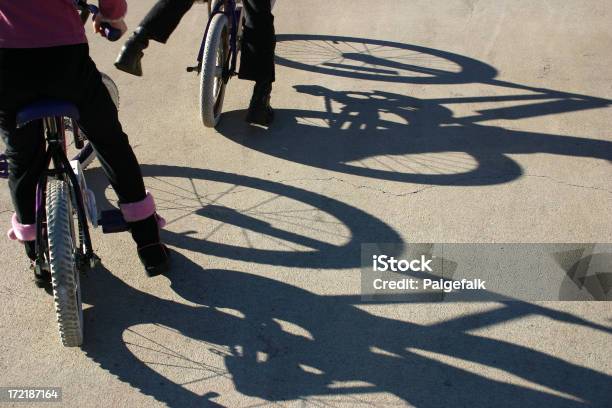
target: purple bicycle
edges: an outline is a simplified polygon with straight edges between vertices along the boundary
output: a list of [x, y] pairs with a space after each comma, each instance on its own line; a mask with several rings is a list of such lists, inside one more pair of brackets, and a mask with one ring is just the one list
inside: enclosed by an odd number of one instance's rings
[[[221, 117], [226, 85], [231, 77], [237, 74], [237, 69], [238, 54], [241, 48], [243, 24], [244, 22], [242, 0], [207, 0], [209, 17], [198, 54], [196, 66], [187, 68], [188, 72], [197, 72], [200, 76], [200, 115], [204, 126], [212, 128], [216, 127]], [[276, 0], [271, 0], [272, 8]]]

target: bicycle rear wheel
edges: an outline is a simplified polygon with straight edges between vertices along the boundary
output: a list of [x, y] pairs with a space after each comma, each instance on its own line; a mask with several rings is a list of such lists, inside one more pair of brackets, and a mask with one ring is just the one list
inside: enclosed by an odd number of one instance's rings
[[211, 19], [205, 41], [200, 79], [200, 111], [202, 122], [207, 127], [215, 127], [219, 122], [222, 110], [226, 84], [223, 78], [223, 74], [225, 65], [228, 61], [229, 49], [229, 27], [227, 17], [222, 14], [216, 14]]
[[74, 223], [72, 196], [68, 183], [62, 180], [54, 179], [49, 179], [47, 183], [47, 193], [46, 204], [49, 263], [52, 280], [53, 294], [59, 331], [62, 343], [65, 347], [75, 347], [81, 345], [83, 340], [83, 320], [79, 273], [77, 265], [76, 254], [79, 249], [77, 241], [77, 232]]

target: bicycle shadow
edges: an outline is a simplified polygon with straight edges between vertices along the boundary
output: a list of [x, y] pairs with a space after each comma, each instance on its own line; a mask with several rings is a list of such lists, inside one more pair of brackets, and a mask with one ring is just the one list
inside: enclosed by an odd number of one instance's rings
[[[477, 329], [535, 315], [611, 333], [610, 328], [598, 326], [572, 315], [525, 303], [505, 303], [499, 308], [426, 325], [404, 322], [374, 315], [359, 308], [360, 296], [323, 296], [268, 278], [230, 270], [205, 270], [175, 251], [173, 270], [168, 275], [172, 290], [191, 305], [156, 297], [129, 286], [102, 267], [90, 275], [92, 282], [84, 282], [84, 302], [95, 305], [85, 311], [86, 331], [84, 350], [89, 358], [123, 381], [169, 406], [222, 406], [211, 400], [220, 395], [219, 381], [229, 381], [238, 393], [271, 403], [292, 400], [316, 403], [367, 403], [371, 393], [391, 394], [404, 402], [420, 407], [459, 406], [557, 407], [604, 406], [608, 403], [610, 376], [526, 347], [469, 333]], [[186, 353], [183, 344], [175, 340], [177, 334], [198, 345]], [[159, 338], [143, 332], [142, 324], [155, 324]], [[501, 380], [486, 369], [505, 371], [512, 380]], [[186, 387], [199, 382], [203, 390], [198, 393]], [[478, 373], [465, 367], [480, 365]], [[457, 358], [465, 363], [462, 367], [456, 364]]]
[[[386, 180], [435, 185], [491, 185], [514, 181], [526, 172], [510, 155], [542, 153], [573, 157], [586, 157], [612, 161], [612, 141], [504, 129], [498, 126], [484, 125], [478, 122], [502, 118], [510, 120], [605, 107], [609, 102], [596, 99], [552, 99], [524, 105], [486, 109], [471, 117], [454, 117], [453, 112], [443, 104], [504, 101], [504, 97], [492, 97], [421, 99], [384, 91], [337, 91], [314, 85], [297, 85], [296, 92], [322, 97], [326, 108], [324, 112], [288, 109], [278, 109], [276, 125], [265, 131], [250, 126], [238, 119], [245, 114], [240, 110], [226, 113], [218, 128], [219, 132], [229, 139], [248, 148], [282, 159], [336, 172]], [[513, 100], [536, 100], [526, 97]], [[341, 106], [336, 111], [332, 106]]]
[[[325, 108], [323, 112], [279, 108], [275, 124], [266, 131], [249, 126], [242, 121], [243, 111], [226, 112], [217, 130], [232, 141], [257, 151], [286, 160], [336, 172], [384, 180], [434, 185], [490, 185], [510, 182], [524, 175], [526, 171], [509, 155], [543, 153], [573, 157], [585, 157], [612, 161], [612, 143], [604, 140], [523, 131], [489, 125], [483, 122], [502, 119], [510, 121], [609, 107], [612, 100], [508, 82], [496, 78], [498, 71], [490, 65], [465, 56], [430, 48], [375, 39], [321, 35], [287, 34], [278, 36], [276, 63], [288, 67], [326, 75], [382, 82], [428, 85], [478, 84], [490, 86], [494, 96], [464, 96], [421, 99], [387, 91], [338, 91], [315, 85], [298, 85], [294, 87], [299, 94], [321, 97]], [[463, 104], [487, 104], [471, 116], [457, 117], [451, 107]], [[499, 95], [500, 88], [507, 90], [508, 95]]]
[[[398, 255], [402, 248], [402, 237], [392, 227], [366, 212], [335, 199], [297, 187], [277, 182], [241, 175], [213, 170], [167, 165], [143, 164], [141, 168], [149, 190], [155, 195], [159, 212], [181, 210], [180, 218], [168, 218], [168, 226], [162, 233], [163, 240], [173, 246], [208, 255], [260, 264], [305, 268], [340, 269], [359, 267], [361, 262], [361, 244], [367, 242], [397, 243], [397, 252], [389, 255]], [[261, 196], [262, 203], [281, 198], [304, 205], [299, 212], [292, 207], [283, 213], [284, 205], [278, 204], [273, 214], [252, 211], [255, 206], [245, 209], [238, 207], [240, 200], [230, 200], [224, 205], [219, 200], [223, 194], [207, 194], [198, 190], [194, 183], [219, 183], [229, 187], [226, 191], [236, 194], [238, 189], [251, 191]], [[222, 226], [240, 229], [241, 235], [253, 234], [273, 240], [275, 246], [265, 249], [248, 244], [240, 245], [222, 240], [201, 239], [193, 230], [176, 231], [173, 223], [191, 216], [189, 225], [193, 227], [217, 222]], [[322, 214], [348, 230], [344, 242], [329, 241], [329, 231], [317, 227]], [[99, 168], [88, 170], [87, 178], [88, 184], [93, 191], [102, 192], [108, 187], [108, 180]], [[96, 198], [99, 208], [113, 208], [105, 196], [97, 194]], [[189, 180], [190, 190], [179, 184], [176, 179]], [[304, 225], [311, 231], [309, 236], [297, 232]], [[312, 210], [316, 216], [306, 218], [307, 210]]]

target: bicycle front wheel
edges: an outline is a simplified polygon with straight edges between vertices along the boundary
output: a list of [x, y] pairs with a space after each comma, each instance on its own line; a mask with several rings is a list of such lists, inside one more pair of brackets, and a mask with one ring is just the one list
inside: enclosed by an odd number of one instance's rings
[[229, 27], [227, 17], [222, 14], [217, 14], [212, 17], [205, 40], [200, 79], [200, 113], [203, 124], [207, 127], [215, 127], [219, 122], [222, 110], [226, 84], [223, 78], [223, 71], [228, 59], [229, 51]]
[[55, 306], [59, 331], [62, 343], [67, 347], [81, 346], [83, 339], [83, 320], [79, 273], [76, 263], [75, 255], [78, 247], [72, 207], [72, 196], [68, 183], [62, 180], [54, 179], [48, 179], [47, 186], [46, 211], [47, 215], [47, 228], [49, 255], [49, 260]]

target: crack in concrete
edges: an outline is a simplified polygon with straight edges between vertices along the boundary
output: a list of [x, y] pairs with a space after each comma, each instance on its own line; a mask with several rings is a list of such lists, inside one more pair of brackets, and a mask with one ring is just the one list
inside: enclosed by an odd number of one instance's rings
[[[499, 175], [466, 177], [457, 180], [456, 183], [445, 185], [430, 185], [411, 191], [399, 193], [377, 188], [371, 186], [355, 184], [341, 178], [335, 177], [333, 176], [325, 178], [302, 178], [278, 180], [278, 183], [294, 182], [311, 181], [334, 181], [349, 185], [357, 189], [365, 189], [396, 197], [404, 197], [417, 194], [427, 190], [436, 188], [457, 186], [459, 185], [469, 187], [459, 183], [463, 183], [472, 180], [489, 180], [504, 179], [509, 175], [503, 175]], [[581, 188], [601, 191], [612, 194], [612, 190], [608, 190], [604, 188], [592, 186], [576, 184], [571, 183], [556, 179], [550, 176], [534, 174], [523, 174], [519, 176], [526, 177], [541, 178], [563, 185], [576, 188]]]
[[571, 183], [556, 179], [550, 176], [544, 175], [530, 174], [526, 174], [523, 176], [528, 177], [541, 178], [546, 179], [559, 184], [571, 187], [581, 188], [601, 191], [612, 194], [612, 190], [608, 190], [604, 188], [592, 186]]
[[357, 189], [365, 189], [375, 191], [379, 193], [385, 194], [397, 197], [401, 197], [405, 196], [419, 193], [423, 191], [444, 186], [430, 185], [424, 187], [416, 190], [402, 193], [397, 193], [386, 190], [373, 187], [372, 186], [355, 184], [343, 179], [334, 176], [326, 178], [309, 178], [287, 179], [276, 181], [279, 183], [293, 182], [310, 181], [334, 181], [349, 185]]

